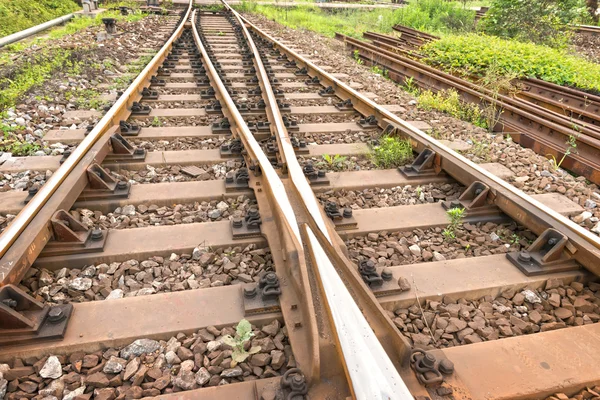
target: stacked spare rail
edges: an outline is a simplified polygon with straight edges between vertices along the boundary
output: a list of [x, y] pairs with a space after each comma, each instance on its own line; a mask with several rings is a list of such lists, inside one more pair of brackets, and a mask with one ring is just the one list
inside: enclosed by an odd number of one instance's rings
[[[520, 80], [514, 83], [519, 90], [514, 93], [498, 93], [479, 84], [475, 81], [464, 79], [439, 70], [419, 61], [422, 57], [418, 52], [418, 48], [437, 37], [402, 26], [395, 26], [394, 30], [400, 33], [399, 38], [365, 31], [364, 37], [371, 40], [370, 44], [337, 33], [337, 38], [344, 41], [348, 49], [370, 64], [379, 66], [387, 70], [391, 79], [403, 84], [409, 79], [418, 87], [435, 92], [449, 89], [456, 90], [464, 101], [476, 104], [482, 108], [493, 107], [496, 111], [496, 126], [490, 127], [496, 132], [503, 132], [510, 135], [515, 141], [526, 147], [532, 148], [538, 154], [552, 156], [557, 160], [564, 159], [562, 166], [596, 183], [600, 183], [600, 121], [597, 114], [600, 109], [600, 97], [571, 88], [561, 86], [535, 79]], [[569, 151], [576, 147], [578, 151]]]
[[[190, 2], [171, 38], [90, 133], [83, 130], [50, 131], [47, 141], [79, 144], [67, 157], [13, 157], [0, 166], [2, 172], [42, 169], [56, 170], [49, 181], [32, 192], [4, 192], [0, 198], [0, 213], [20, 212], [0, 237], [2, 248], [0, 263], [0, 391], [7, 399], [40, 396], [63, 398], [290, 398], [373, 399], [402, 398], [538, 398], [560, 391], [573, 393], [600, 379], [596, 341], [600, 317], [600, 239], [565, 218], [570, 209], [550, 210], [545, 197], [530, 198], [490, 172], [498, 166], [473, 164], [397, 116], [404, 110], [398, 105], [379, 105], [342, 82], [343, 74], [328, 73], [252, 24], [224, 3], [225, 12], [193, 10]], [[406, 157], [398, 164], [382, 163], [368, 154], [388, 141], [406, 146]], [[459, 216], [447, 227], [447, 215]], [[564, 363], [577, 353], [577, 363]]]

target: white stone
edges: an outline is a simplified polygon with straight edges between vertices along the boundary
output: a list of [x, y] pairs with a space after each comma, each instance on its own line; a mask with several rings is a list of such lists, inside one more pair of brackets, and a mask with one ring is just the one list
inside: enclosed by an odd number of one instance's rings
[[86, 386], [82, 386], [78, 388], [70, 392], [69, 392], [63, 396], [63, 400], [72, 400], [76, 397], [83, 394], [85, 392]]
[[77, 277], [70, 281], [68, 285], [71, 289], [83, 291], [85, 291], [91, 288], [92, 284], [92, 279], [88, 278]]
[[525, 290], [520, 293], [525, 297], [525, 299], [526, 301], [533, 304], [534, 303], [541, 303], [542, 301], [540, 297], [534, 292], [531, 290]]
[[208, 382], [210, 380], [211, 376], [207, 369], [203, 367], [201, 367], [198, 371], [195, 376], [196, 382], [198, 385], [202, 386]]
[[131, 205], [127, 205], [122, 208], [121, 213], [123, 215], [133, 216], [137, 213], [136, 212], [135, 206]]
[[592, 217], [593, 214], [592, 213], [588, 211], [585, 211], [580, 214], [572, 218], [573, 222], [577, 223], [578, 224], [583, 222], [591, 217]]
[[216, 208], [222, 213], [228, 209], [229, 207], [229, 206], [226, 202], [222, 201], [216, 205]]
[[421, 255], [421, 249], [418, 245], [414, 244], [410, 246], [409, 249], [413, 255], [417, 256], [417, 257]]
[[50, 356], [40, 371], [39, 375], [44, 378], [49, 378], [56, 379], [62, 376], [62, 367], [59, 360], [56, 356]]

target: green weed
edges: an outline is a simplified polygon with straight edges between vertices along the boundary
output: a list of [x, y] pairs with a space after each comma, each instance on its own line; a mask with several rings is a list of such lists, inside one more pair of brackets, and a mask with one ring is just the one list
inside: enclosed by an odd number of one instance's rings
[[322, 160], [317, 163], [317, 167], [324, 167], [336, 171], [341, 171], [347, 169], [351, 169], [353, 164], [346, 156], [325, 154], [322, 156]]
[[480, 127], [487, 128], [487, 123], [481, 109], [475, 104], [462, 101], [457, 91], [453, 89], [441, 90], [435, 93], [428, 90], [422, 91], [418, 96], [418, 101], [417, 106], [422, 109], [429, 110], [435, 109], [446, 113], [454, 117], [471, 123]]
[[227, 335], [222, 338], [223, 343], [227, 344], [233, 348], [231, 367], [235, 367], [239, 363], [243, 362], [252, 354], [258, 353], [261, 349], [261, 346], [254, 346], [247, 352], [244, 347], [246, 342], [248, 342], [254, 335], [252, 331], [251, 325], [246, 319], [242, 319], [238, 324], [236, 328], [236, 336]]
[[413, 158], [412, 146], [409, 140], [389, 136], [385, 136], [380, 139], [379, 144], [373, 147], [371, 155], [373, 161], [378, 167], [387, 169], [388, 168], [400, 167], [411, 161]]
[[456, 232], [458, 228], [462, 226], [465, 213], [465, 208], [458, 208], [447, 209], [447, 215], [450, 221], [448, 226], [443, 230], [442, 235], [448, 240], [454, 240], [456, 237]]
[[563, 155], [563, 156], [558, 163], [557, 160], [553, 155], [549, 154], [547, 155], [552, 158], [550, 158], [550, 163], [554, 170], [558, 170], [561, 166], [567, 156], [568, 156], [572, 153], [576, 153], [577, 144], [577, 140], [580, 134], [574, 135], [570, 135], [566, 142], [567, 147]]

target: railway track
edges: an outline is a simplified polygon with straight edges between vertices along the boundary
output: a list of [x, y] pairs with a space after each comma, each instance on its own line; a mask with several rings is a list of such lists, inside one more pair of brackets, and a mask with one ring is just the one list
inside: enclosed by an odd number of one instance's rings
[[[596, 183], [600, 183], [598, 159], [600, 146], [597, 112], [600, 108], [599, 96], [534, 79], [521, 80], [515, 83], [521, 89], [513, 95], [498, 93], [479, 85], [475, 78], [471, 81], [441, 71], [419, 61], [418, 47], [437, 38], [407, 27], [397, 26], [393, 28], [401, 34], [399, 38], [368, 32], [363, 35], [373, 42], [368, 44], [338, 33], [338, 39], [343, 40], [349, 52], [355, 52], [369, 64], [381, 66], [387, 70], [391, 79], [404, 84], [406, 79], [413, 79], [415, 84], [421, 88], [436, 92], [440, 90], [456, 90], [463, 100], [484, 107], [493, 107], [498, 110], [497, 122], [494, 131], [510, 134], [513, 139], [525, 147], [532, 148], [536, 153], [546, 156], [552, 156], [559, 160], [565, 157], [563, 167]], [[568, 151], [570, 141], [575, 143], [577, 151]]]
[[[490, 172], [496, 165], [475, 165], [398, 117], [402, 107], [378, 104], [319, 67], [238, 15], [224, 2], [224, 12], [193, 10], [190, 2], [167, 43], [92, 130], [59, 130], [48, 133], [46, 141], [78, 144], [68, 157], [11, 158], [0, 165], [1, 172], [47, 169], [56, 171], [36, 192], [4, 192], [0, 198], [0, 213], [19, 213], [0, 235], [0, 369], [7, 399], [53, 396], [64, 399], [165, 398], [324, 398], [341, 399], [432, 398], [491, 399], [542, 398], [559, 391], [571, 394], [600, 381], [596, 340], [600, 327], [599, 239], [549, 207], [547, 197], [530, 198]], [[369, 145], [381, 144], [387, 136], [407, 139], [416, 156], [398, 166], [383, 168], [371, 159]], [[254, 338], [236, 341], [252, 354], [236, 362], [229, 336], [243, 335], [242, 318], [251, 322]], [[450, 208], [466, 210], [454, 235], [442, 235]]]

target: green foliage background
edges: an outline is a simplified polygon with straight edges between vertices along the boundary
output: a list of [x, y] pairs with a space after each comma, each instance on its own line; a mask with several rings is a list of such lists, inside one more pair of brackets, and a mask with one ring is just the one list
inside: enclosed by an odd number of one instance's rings
[[0, 0], [0, 38], [45, 22], [80, 9], [80, 7], [75, 1], [69, 0]]

